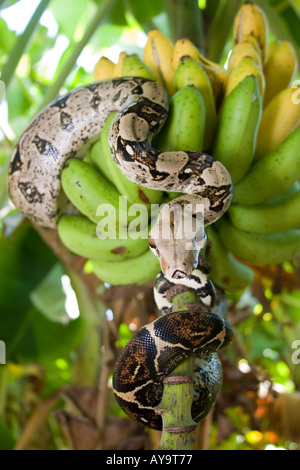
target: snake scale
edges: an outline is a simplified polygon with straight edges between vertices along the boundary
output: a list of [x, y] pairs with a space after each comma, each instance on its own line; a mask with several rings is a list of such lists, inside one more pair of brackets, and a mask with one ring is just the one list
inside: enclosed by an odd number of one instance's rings
[[[192, 215], [197, 218], [199, 205], [204, 217], [204, 226], [213, 223], [227, 210], [232, 198], [232, 185], [230, 176], [222, 164], [209, 155], [192, 151], [160, 152], [151, 147], [151, 141], [163, 126], [168, 114], [168, 98], [164, 89], [157, 83], [147, 79], [131, 77], [107, 80], [77, 88], [52, 102], [37, 115], [19, 139], [11, 159], [8, 178], [8, 188], [11, 199], [24, 215], [34, 222], [45, 227], [55, 228], [61, 214], [72, 212], [72, 207], [61, 190], [60, 173], [69, 157], [83, 158], [90, 147], [99, 137], [105, 121], [112, 112], [117, 112], [109, 131], [109, 146], [114, 160], [123, 173], [133, 182], [152, 189], [177, 192], [183, 194], [166, 205], [167, 209], [191, 206]], [[214, 353], [227, 344], [231, 336], [231, 331], [227, 322], [219, 316], [209, 312], [213, 302], [213, 288], [207, 276], [197, 269], [199, 256], [205, 245], [205, 237], [191, 237], [189, 233], [185, 240], [162, 240], [161, 231], [166, 219], [164, 207], [149, 234], [150, 247], [158, 257], [164, 274], [156, 282], [156, 301], [164, 303], [166, 314], [142, 328], [126, 347], [116, 366], [114, 389], [117, 399], [127, 412], [142, 423], [151, 427], [161, 428], [161, 419], [152, 409], [158, 404], [162, 389], [162, 380], [184, 358], [192, 355], [197, 358], [195, 362], [199, 403], [194, 405], [193, 416], [198, 420], [202, 418], [214, 402], [220, 386], [220, 365]], [[170, 301], [166, 301], [162, 284], [169, 281], [170, 285], [180, 281], [188, 287], [198, 290], [203, 306], [191, 305], [187, 312], [170, 312]], [[170, 219], [171, 233], [174, 228], [174, 220]]]

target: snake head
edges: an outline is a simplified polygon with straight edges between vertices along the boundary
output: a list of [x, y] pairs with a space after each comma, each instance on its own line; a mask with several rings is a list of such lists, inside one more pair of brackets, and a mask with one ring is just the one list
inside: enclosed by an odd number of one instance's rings
[[190, 275], [197, 266], [198, 265], [199, 249], [189, 250], [185, 250], [181, 244], [176, 244], [156, 242], [149, 234], [149, 247], [158, 258], [161, 266], [162, 273], [169, 278], [177, 279], [184, 278]]
[[152, 228], [149, 234], [149, 247], [158, 258], [163, 272], [166, 277], [174, 279], [181, 279], [191, 275], [192, 271], [197, 267], [200, 254], [205, 249], [207, 240], [202, 221], [198, 226], [197, 230], [192, 233], [188, 230], [184, 230], [185, 226], [181, 223], [182, 212], [173, 212], [173, 218], [168, 217], [169, 213], [168, 204], [161, 211], [155, 224]]

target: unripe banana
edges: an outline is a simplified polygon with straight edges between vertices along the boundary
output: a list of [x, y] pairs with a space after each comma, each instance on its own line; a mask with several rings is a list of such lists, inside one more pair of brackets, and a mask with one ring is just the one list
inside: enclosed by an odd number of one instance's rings
[[268, 25], [266, 17], [264, 12], [259, 6], [252, 3], [248, 1], [243, 4], [235, 18], [233, 28], [233, 33], [235, 42], [239, 42], [246, 36], [250, 35], [254, 36], [260, 46], [262, 57], [263, 62], [264, 62], [266, 50], [268, 30]]
[[122, 196], [127, 196], [129, 202], [136, 204], [142, 203], [147, 205], [148, 207], [152, 204], [156, 204], [160, 202], [163, 194], [162, 191], [154, 190], [140, 186], [131, 181], [123, 174], [114, 161], [111, 155], [108, 143], [108, 135], [112, 120], [115, 118], [116, 113], [112, 113], [107, 119], [101, 132], [100, 138], [93, 146], [90, 153], [91, 159], [108, 181], [114, 185]]
[[243, 39], [243, 40], [235, 44], [232, 50], [229, 60], [229, 70], [232, 71], [240, 62], [243, 58], [248, 57], [252, 57], [256, 64], [260, 67], [262, 67], [262, 62], [260, 50], [258, 51], [256, 47], [253, 42], [248, 39]]
[[137, 54], [128, 55], [123, 59], [122, 66], [122, 72], [121, 76], [126, 77], [141, 77], [155, 81], [156, 79], [155, 75], [151, 69], [143, 63], [143, 61], [139, 58]]
[[109, 204], [115, 208], [117, 216], [119, 216], [119, 197], [120, 195], [116, 188], [110, 183], [91, 165], [77, 158], [70, 158], [61, 173], [61, 182], [63, 190], [67, 197], [78, 210], [92, 221], [96, 223], [99, 222], [100, 218], [97, 214], [97, 209], [100, 205]]
[[99, 60], [96, 65], [94, 71], [94, 80], [97, 81], [113, 78], [114, 77], [115, 69], [115, 65], [111, 60], [106, 57], [102, 56]]
[[300, 124], [300, 102], [294, 99], [296, 88], [289, 87], [291, 88], [286, 88], [277, 94], [268, 104], [263, 111], [261, 120], [258, 132], [255, 158], [259, 159], [267, 155], [279, 146]]
[[264, 99], [264, 106], [267, 106], [270, 101], [282, 90], [289, 86], [297, 69], [297, 54], [292, 44], [288, 40], [284, 41], [278, 42], [273, 45], [272, 50], [264, 66], [264, 72], [266, 84]]
[[252, 282], [254, 278], [254, 273], [251, 268], [237, 260], [224, 246], [217, 233], [212, 226], [206, 228], [208, 239], [212, 242], [212, 246], [209, 252], [206, 256], [206, 258], [210, 263], [212, 267], [209, 276], [213, 283], [217, 286], [225, 290], [232, 291], [242, 291], [248, 287]]
[[246, 231], [260, 233], [276, 233], [300, 227], [300, 191], [295, 194], [280, 201], [267, 203], [256, 205], [248, 205], [232, 204], [229, 210], [230, 219], [235, 227]]
[[72, 252], [78, 255], [89, 259], [92, 258], [101, 261], [120, 261], [136, 257], [147, 251], [149, 246], [148, 239], [148, 226], [144, 228], [140, 238], [134, 239], [130, 237], [130, 233], [127, 232], [126, 239], [123, 233], [121, 238], [119, 238], [118, 230], [115, 238], [108, 237], [104, 239], [98, 238], [97, 233], [97, 225], [82, 215], [65, 215], [60, 218], [58, 224], [58, 233], [61, 240], [66, 247]]
[[122, 73], [122, 68], [124, 59], [127, 57], [127, 53], [125, 52], [121, 52], [119, 55], [119, 57], [117, 63], [115, 64], [114, 73], [114, 77], [120, 77]]
[[271, 203], [270, 204], [277, 202], [283, 201], [293, 195], [300, 191], [300, 181], [295, 181], [295, 182], [283, 191], [271, 199], [266, 202], [267, 204]]
[[91, 260], [95, 275], [104, 282], [106, 282], [111, 285], [127, 285], [131, 284], [142, 285], [154, 280], [157, 275], [160, 271], [160, 265], [157, 257], [156, 257], [149, 248], [144, 254], [128, 260], [124, 260], [120, 262], [113, 262], [97, 261]]
[[256, 77], [251, 76], [246, 78], [238, 84], [224, 102], [219, 118], [216, 134], [214, 140], [213, 156], [223, 164], [230, 173], [233, 183], [240, 181], [246, 174], [253, 160], [256, 143], [257, 133], [262, 111], [262, 102]]
[[152, 144], [162, 152], [181, 150], [186, 151], [192, 150], [201, 152], [203, 148], [204, 133], [205, 127], [205, 116], [206, 112], [204, 100], [199, 90], [194, 85], [189, 85], [177, 91], [170, 100], [169, 114], [166, 122], [162, 130]]
[[144, 62], [154, 73], [158, 82], [167, 90], [171, 97], [174, 92], [174, 85], [173, 83], [174, 71], [172, 63], [173, 49], [174, 47], [171, 41], [162, 33], [158, 30], [154, 29], [149, 31], [148, 35], [148, 39], [144, 48]]
[[221, 65], [214, 62], [210, 61], [204, 56], [200, 52], [194, 44], [187, 38], [181, 38], [176, 41], [174, 47], [172, 60], [174, 71], [177, 67], [181, 58], [181, 57], [188, 56], [192, 57], [197, 63], [201, 64], [205, 71], [211, 83], [217, 107], [221, 103], [224, 94], [227, 81], [227, 71]]
[[175, 90], [179, 90], [188, 85], [193, 85], [198, 88], [204, 100], [206, 111], [205, 131], [204, 138], [204, 144], [203, 146], [204, 150], [209, 149], [211, 146], [216, 125], [217, 116], [216, 111], [216, 107], [212, 87], [208, 77], [202, 66], [195, 61], [191, 56], [183, 56], [180, 60], [177, 69], [176, 69], [174, 78]]
[[293, 259], [300, 254], [300, 230], [296, 229], [270, 234], [259, 234], [240, 230], [235, 227], [224, 217], [218, 223], [219, 235], [226, 248], [239, 258], [253, 263], [268, 264], [279, 264]]
[[263, 98], [265, 87], [265, 79], [263, 74], [262, 67], [256, 63], [252, 57], [243, 57], [240, 61], [235, 68], [230, 71], [225, 92], [225, 99], [238, 84], [246, 77], [253, 76], [257, 77], [259, 85], [260, 93]]
[[233, 201], [243, 204], [261, 204], [274, 197], [283, 191], [296, 181], [300, 176], [300, 154], [299, 150], [300, 144], [300, 127], [291, 134], [271, 153], [255, 163], [244, 178], [240, 182], [236, 184], [234, 190]]

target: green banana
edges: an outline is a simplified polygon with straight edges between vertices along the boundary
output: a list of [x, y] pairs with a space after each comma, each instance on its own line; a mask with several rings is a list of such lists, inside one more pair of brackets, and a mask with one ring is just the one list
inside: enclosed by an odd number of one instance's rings
[[202, 66], [189, 56], [182, 56], [179, 61], [178, 65], [175, 72], [174, 79], [175, 91], [179, 90], [188, 85], [193, 85], [198, 88], [204, 100], [206, 111], [205, 128], [204, 143], [203, 147], [205, 150], [211, 148], [217, 120], [216, 108], [212, 86], [207, 74]]
[[189, 85], [182, 88], [175, 93], [170, 100], [169, 107], [169, 112], [167, 120], [162, 130], [152, 144], [163, 152], [180, 150], [185, 151], [192, 150], [201, 152], [203, 148], [206, 110], [203, 98], [199, 90], [193, 85]]
[[124, 59], [122, 63], [122, 77], [141, 77], [152, 80], [156, 81], [155, 75], [151, 69], [141, 60], [137, 54], [133, 54], [131, 55], [127, 55]]
[[92, 161], [106, 178], [111, 183], [117, 188], [120, 194], [127, 197], [129, 202], [136, 204], [146, 204], [149, 208], [151, 204], [156, 204], [161, 201], [163, 193], [160, 191], [147, 188], [140, 186], [129, 180], [121, 171], [117, 166], [112, 157], [110, 151], [108, 144], [108, 135], [111, 123], [116, 114], [117, 113], [112, 113], [108, 118], [101, 132], [100, 138], [93, 146], [90, 153]]
[[92, 259], [91, 261], [95, 275], [104, 282], [106, 282], [111, 285], [127, 285], [132, 284], [141, 285], [153, 281], [158, 273], [160, 272], [160, 265], [157, 257], [156, 257], [149, 248], [145, 253], [135, 258], [118, 262], [114, 262], [96, 261]]
[[267, 234], [261, 234], [243, 231], [235, 227], [224, 216], [217, 224], [219, 231], [219, 235], [226, 248], [239, 258], [255, 263], [264, 264], [279, 264], [291, 260], [300, 254], [300, 229], [294, 229], [277, 233]]
[[300, 144], [300, 127], [293, 132], [273, 151], [268, 155], [254, 164], [250, 169], [246, 176], [239, 182], [235, 185], [234, 190], [233, 201], [242, 204], [261, 204], [281, 193], [292, 184], [300, 177], [300, 154], [299, 150]]
[[58, 226], [58, 233], [61, 240], [66, 247], [74, 253], [83, 257], [101, 261], [120, 261], [135, 257], [140, 255], [148, 250], [148, 225], [144, 230], [144, 232], [139, 239], [131, 239], [129, 233], [126, 239], [122, 238], [110, 239], [112, 238], [101, 239], [97, 237], [97, 225], [82, 215], [64, 215], [59, 219]]
[[209, 276], [213, 283], [217, 286], [225, 290], [232, 291], [243, 291], [251, 284], [254, 278], [254, 273], [252, 269], [239, 261], [225, 248], [220, 239], [218, 233], [214, 230], [212, 226], [206, 228], [208, 239], [212, 242], [212, 246], [206, 258], [210, 263], [212, 267]]
[[252, 232], [261, 233], [274, 233], [289, 230], [300, 226], [300, 191], [280, 201], [270, 202], [258, 205], [248, 205], [232, 204], [229, 210], [230, 218], [234, 226], [240, 229]]
[[115, 187], [110, 183], [91, 165], [77, 158], [70, 158], [61, 173], [61, 182], [63, 190], [67, 197], [78, 210], [92, 221], [96, 223], [101, 219], [97, 214], [97, 210], [100, 205], [109, 204], [115, 208], [117, 221], [119, 217], [119, 193]]
[[218, 160], [226, 167], [230, 174], [234, 184], [241, 180], [247, 172], [253, 160], [255, 151], [258, 130], [262, 112], [262, 101], [257, 78], [253, 76], [249, 76], [239, 83], [229, 95], [226, 99], [221, 110], [214, 141], [213, 156]]
[[277, 195], [273, 198], [267, 201], [266, 204], [270, 204], [274, 202], [278, 202], [283, 201], [293, 195], [300, 191], [300, 181], [295, 181], [295, 182], [283, 191]]

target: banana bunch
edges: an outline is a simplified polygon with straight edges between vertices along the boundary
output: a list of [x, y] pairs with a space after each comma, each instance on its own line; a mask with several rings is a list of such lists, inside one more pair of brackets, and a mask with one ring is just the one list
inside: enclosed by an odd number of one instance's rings
[[[234, 42], [225, 66], [208, 60], [188, 38], [180, 38], [174, 44], [161, 32], [154, 29], [149, 32], [142, 58], [122, 52], [116, 64], [102, 56], [95, 68], [94, 79], [99, 80], [129, 76], [138, 76], [157, 81], [164, 86], [170, 96], [170, 108], [167, 122], [154, 140], [153, 146], [162, 151], [185, 150], [203, 151], [211, 154], [227, 168], [231, 175], [234, 186], [233, 202], [226, 215], [206, 230], [212, 245], [207, 257], [212, 267], [210, 277], [217, 286], [230, 291], [242, 291], [253, 281], [253, 272], [248, 263], [274, 264], [292, 259], [300, 253], [300, 132], [300, 90], [291, 83], [298, 66], [295, 50], [289, 41], [275, 41], [268, 44], [268, 22], [261, 8], [250, 2], [244, 2], [234, 21], [233, 29]], [[81, 162], [71, 160], [62, 173], [62, 187], [80, 214], [62, 216], [58, 226], [59, 234], [63, 242], [70, 250], [91, 260], [95, 274], [110, 284], [144, 283], [153, 279], [160, 269], [157, 259], [148, 248], [147, 233], [149, 229], [151, 204], [161, 203], [178, 196], [178, 192], [166, 194], [140, 187], [129, 181], [116, 166], [110, 154], [107, 141], [108, 130], [114, 114], [107, 121], [100, 138], [93, 146], [88, 158]], [[127, 236], [134, 221], [130, 215], [130, 203], [142, 203], [149, 212], [149, 219], [141, 229], [143, 236], [136, 240]], [[116, 208], [116, 216], [97, 214], [96, 207], [107, 203]], [[119, 196], [126, 196], [128, 203], [119, 211]], [[118, 237], [114, 239], [103, 235], [117, 229]]]
[[[268, 24], [263, 11], [256, 5], [246, 1], [235, 18], [233, 33], [235, 43], [228, 61], [229, 76], [214, 141], [213, 155], [225, 164], [230, 172], [234, 183], [234, 191], [233, 202], [227, 214], [216, 225], [216, 230], [224, 246], [237, 258], [251, 263], [266, 264], [276, 264], [290, 260], [300, 254], [300, 191], [298, 179], [300, 178], [300, 158], [299, 154], [300, 138], [300, 102], [297, 98], [297, 88], [291, 84], [297, 67], [297, 57], [292, 44], [287, 41], [274, 41], [271, 45], [267, 43]], [[232, 119], [230, 130], [230, 115]]]

